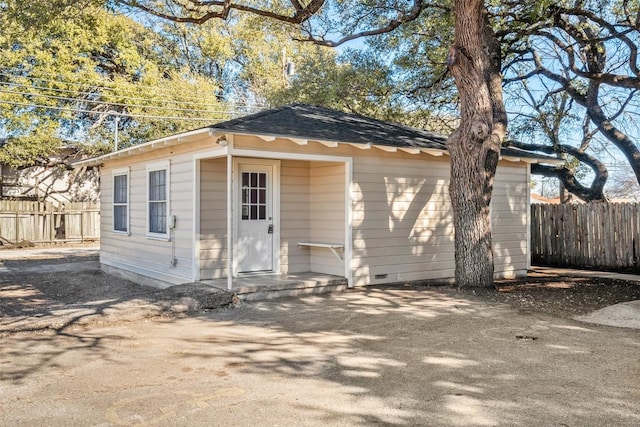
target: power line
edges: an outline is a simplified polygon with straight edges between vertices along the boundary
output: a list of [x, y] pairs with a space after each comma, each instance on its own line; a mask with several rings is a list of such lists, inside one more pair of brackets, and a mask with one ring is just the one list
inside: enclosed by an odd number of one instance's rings
[[[79, 95], [95, 95], [100, 93], [84, 91], [79, 91], [67, 89], [49, 88], [42, 86], [38, 86], [12, 82], [0, 82], [0, 85], [10, 86], [10, 87], [14, 86], [44, 90], [63, 94], [67, 93]], [[162, 102], [172, 104], [193, 104], [193, 101], [180, 101], [169, 99], [165, 99], [137, 97], [122, 95], [111, 95], [123, 99], [142, 101]], [[201, 103], [198, 105], [211, 106], [219, 106], [219, 104], [207, 103]]]
[[61, 96], [40, 94], [25, 92], [11, 91], [3, 89], [0, 89], [0, 93], [4, 93], [16, 95], [41, 97], [49, 99], [62, 100], [66, 101], [90, 103], [99, 105], [114, 106], [159, 110], [176, 111], [184, 111], [196, 113], [200, 112], [205, 113], [224, 113], [224, 111], [216, 110], [206, 110], [182, 108], [155, 106], [150, 106], [133, 104], [119, 103], [115, 103], [103, 101], [97, 101], [65, 97]]
[[[35, 108], [40, 108], [60, 111], [64, 111], [78, 113], [83, 113], [104, 115], [137, 118], [157, 119], [178, 120], [201, 121], [205, 121], [210, 122], [217, 119], [215, 118], [183, 117], [173, 116], [161, 116], [155, 115], [133, 114], [111, 111], [99, 111], [52, 106], [48, 106], [39, 104], [17, 102], [0, 100], [0, 104], [5, 104], [17, 106], [21, 106]], [[221, 115], [233, 116], [238, 115], [238, 111], [230, 112], [220, 112]]]
[[[0, 75], [13, 78], [18, 78], [35, 80], [39, 80], [45, 82], [64, 84], [74, 86], [84, 87], [86, 84], [74, 82], [56, 79], [49, 79], [38, 77], [28, 76], [16, 74], [7, 73], [7, 72], [0, 71]], [[91, 84], [91, 86], [101, 90], [112, 91], [117, 91], [118, 89], [102, 85]], [[158, 92], [158, 87], [148, 85], [136, 84], [136, 87], [152, 89]], [[249, 107], [250, 105], [246, 103], [235, 103], [236, 105], [241, 106], [245, 106]], [[263, 105], [256, 104], [256, 107], [261, 108], [266, 107]], [[187, 99], [187, 97], [176, 97], [178, 98]], [[188, 101], [174, 101], [177, 102], [190, 102]], [[172, 95], [165, 91], [164, 91], [168, 95]], [[53, 90], [52, 88], [47, 90]]]

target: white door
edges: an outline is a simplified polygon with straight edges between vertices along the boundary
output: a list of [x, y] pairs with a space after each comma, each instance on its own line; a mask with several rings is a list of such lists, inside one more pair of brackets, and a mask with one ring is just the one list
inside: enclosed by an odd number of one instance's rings
[[274, 271], [273, 258], [273, 166], [264, 164], [241, 164], [238, 169], [238, 184], [239, 193], [237, 198], [238, 226], [237, 251], [237, 271], [240, 273]]

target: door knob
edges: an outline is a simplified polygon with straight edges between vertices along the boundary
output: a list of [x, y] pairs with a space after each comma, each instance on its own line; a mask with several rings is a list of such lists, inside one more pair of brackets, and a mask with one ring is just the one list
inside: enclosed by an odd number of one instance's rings
[[268, 234], [273, 234], [273, 224], [269, 224], [268, 229]]

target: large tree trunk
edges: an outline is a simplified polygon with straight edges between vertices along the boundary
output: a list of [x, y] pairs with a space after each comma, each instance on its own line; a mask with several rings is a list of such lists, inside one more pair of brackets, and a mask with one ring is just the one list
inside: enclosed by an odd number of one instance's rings
[[458, 287], [492, 287], [494, 271], [490, 215], [490, 203], [501, 144], [505, 134], [507, 121], [502, 96], [500, 68], [500, 52], [499, 45], [488, 20], [486, 9], [482, 0], [454, 0], [455, 24], [455, 44], [449, 52], [448, 64], [459, 91], [461, 120], [460, 127], [449, 137], [448, 146], [451, 156], [451, 177], [449, 189], [453, 208], [455, 235], [455, 278]]

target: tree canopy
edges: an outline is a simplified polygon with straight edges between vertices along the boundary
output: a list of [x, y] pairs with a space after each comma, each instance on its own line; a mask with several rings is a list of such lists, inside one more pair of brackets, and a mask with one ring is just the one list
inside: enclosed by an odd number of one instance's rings
[[120, 148], [169, 134], [200, 127], [262, 108], [269, 94], [283, 88], [287, 81], [282, 72], [283, 52], [295, 60], [314, 57], [317, 47], [293, 43], [285, 32], [253, 16], [240, 17], [228, 22], [212, 21], [200, 26], [186, 23], [146, 20], [108, 10], [98, 1], [76, 4], [59, 0], [47, 0], [50, 11], [42, 4], [34, 9], [29, 2], [10, 0], [3, 5], [5, 13], [0, 14], [0, 24], [5, 29], [0, 36], [0, 135], [6, 136], [7, 142], [0, 151], [0, 163], [21, 167], [46, 163], [49, 157], [63, 146], [71, 145], [92, 155], [114, 148], [116, 134]]

